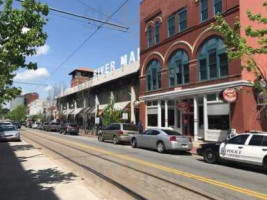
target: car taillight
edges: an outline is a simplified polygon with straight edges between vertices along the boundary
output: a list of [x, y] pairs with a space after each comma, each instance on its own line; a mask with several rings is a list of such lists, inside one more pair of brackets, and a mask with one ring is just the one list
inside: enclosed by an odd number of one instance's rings
[[123, 131], [121, 129], [118, 133], [119, 135], [123, 135]]
[[170, 141], [177, 141], [177, 138], [174, 136], [170, 136]]

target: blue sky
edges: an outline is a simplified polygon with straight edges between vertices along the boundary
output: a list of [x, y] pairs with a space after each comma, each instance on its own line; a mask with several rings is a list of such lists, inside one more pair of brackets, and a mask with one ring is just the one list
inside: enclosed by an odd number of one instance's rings
[[[140, 0], [130, 0], [109, 22], [117, 23], [119, 22], [130, 28], [128, 33], [112, 30], [105, 27], [99, 30], [97, 34], [90, 40], [67, 62], [54, 74], [51, 73], [96, 29], [96, 26], [90, 25], [87, 21], [68, 16], [51, 11], [48, 17], [49, 21], [45, 27], [48, 37], [45, 47], [40, 49], [37, 56], [29, 59], [37, 62], [40, 69], [35, 72], [26, 72], [20, 70], [16, 80], [21, 81], [38, 83], [48, 79], [44, 84], [52, 86], [56, 84], [63, 83], [69, 88], [70, 81], [69, 72], [76, 68], [85, 66], [93, 68], [98, 68], [113, 60], [119, 63], [120, 55], [129, 54], [131, 50], [136, 50], [139, 46], [139, 8]], [[46, 3], [51, 7], [103, 20], [106, 20], [107, 16], [112, 14], [125, 0], [41, 0], [41, 2]], [[38, 92], [41, 98], [46, 98], [48, 94], [44, 85], [37, 88], [35, 85], [26, 85], [19, 84], [15, 85], [22, 87], [24, 93], [29, 92]], [[101, 14], [93, 9], [98, 10], [106, 15]]]

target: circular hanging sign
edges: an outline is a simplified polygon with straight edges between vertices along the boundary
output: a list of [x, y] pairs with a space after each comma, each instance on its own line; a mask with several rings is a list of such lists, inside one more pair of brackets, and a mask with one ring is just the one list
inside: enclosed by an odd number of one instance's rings
[[189, 108], [189, 104], [185, 102], [181, 102], [183, 103], [179, 103], [177, 106], [177, 109], [180, 111], [187, 111]]
[[231, 88], [228, 88], [224, 90], [223, 93], [223, 98], [226, 102], [231, 103], [235, 102], [237, 99], [237, 93], [235, 89]]

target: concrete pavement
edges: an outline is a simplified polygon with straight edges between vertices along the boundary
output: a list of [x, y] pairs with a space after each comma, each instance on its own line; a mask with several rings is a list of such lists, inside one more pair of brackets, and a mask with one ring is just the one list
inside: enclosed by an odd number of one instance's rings
[[90, 191], [83, 183], [82, 180], [66, 168], [63, 168], [59, 166], [50, 158], [46, 156], [38, 149], [24, 141], [20, 142], [13, 142], [9, 143], [5, 142], [0, 142], [0, 200], [56, 200], [60, 199], [65, 200], [74, 200], [78, 199], [89, 200], [98, 200], [95, 194]]

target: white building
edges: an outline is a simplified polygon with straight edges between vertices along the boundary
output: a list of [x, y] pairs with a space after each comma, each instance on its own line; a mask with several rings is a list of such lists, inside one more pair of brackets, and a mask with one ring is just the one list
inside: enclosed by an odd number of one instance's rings
[[38, 99], [34, 101], [29, 104], [28, 105], [28, 115], [31, 116], [40, 114], [44, 114], [46, 112], [47, 106], [47, 101], [45, 100]]

